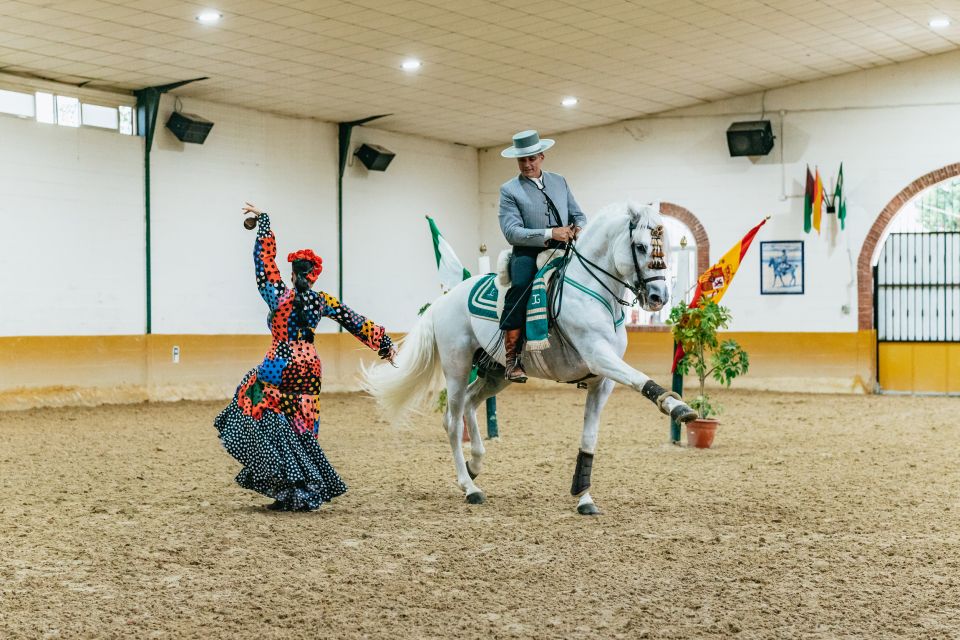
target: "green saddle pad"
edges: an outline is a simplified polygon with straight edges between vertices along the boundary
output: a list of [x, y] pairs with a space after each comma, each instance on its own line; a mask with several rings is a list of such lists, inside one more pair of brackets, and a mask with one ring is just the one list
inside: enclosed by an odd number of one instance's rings
[[471, 290], [468, 301], [468, 310], [471, 315], [475, 317], [491, 320], [498, 321], [498, 307], [499, 291], [495, 283], [496, 274], [491, 273], [485, 275], [475, 284]]

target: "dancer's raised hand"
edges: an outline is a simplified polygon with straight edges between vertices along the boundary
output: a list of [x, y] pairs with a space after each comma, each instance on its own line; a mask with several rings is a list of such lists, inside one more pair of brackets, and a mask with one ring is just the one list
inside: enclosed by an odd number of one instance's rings
[[247, 201], [242, 209], [243, 214], [249, 216], [244, 221], [244, 227], [249, 230], [254, 229], [257, 225], [257, 218], [261, 212], [260, 210]]

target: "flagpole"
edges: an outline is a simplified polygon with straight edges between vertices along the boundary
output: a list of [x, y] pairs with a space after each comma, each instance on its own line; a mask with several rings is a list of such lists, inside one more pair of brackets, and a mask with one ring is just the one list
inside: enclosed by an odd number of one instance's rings
[[[497, 415], [497, 409], [496, 396], [494, 395], [486, 399], [485, 403], [487, 434], [488, 439], [499, 439], [499, 433]], [[479, 248], [480, 254], [478, 260], [479, 274], [483, 274], [490, 271], [490, 257], [486, 254], [487, 248], [486, 244], [481, 244]]]

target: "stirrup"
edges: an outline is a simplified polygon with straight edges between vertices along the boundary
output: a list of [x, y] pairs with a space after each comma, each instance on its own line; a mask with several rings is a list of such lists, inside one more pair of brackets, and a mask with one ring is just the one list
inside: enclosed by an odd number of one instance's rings
[[[504, 376], [506, 380], [515, 383], [525, 383], [528, 377], [518, 358], [512, 367], [509, 366], [505, 368]], [[518, 374], [515, 378], [511, 378], [508, 374], [509, 371], [517, 372]]]

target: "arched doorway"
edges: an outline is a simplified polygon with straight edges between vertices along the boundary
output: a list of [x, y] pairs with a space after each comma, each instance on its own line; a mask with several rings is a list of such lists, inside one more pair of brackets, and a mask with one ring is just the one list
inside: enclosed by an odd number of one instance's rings
[[858, 317], [860, 330], [874, 330], [877, 342], [876, 369], [878, 387], [882, 391], [917, 393], [960, 393], [960, 177], [959, 162], [927, 174], [914, 181], [889, 202], [878, 217], [865, 240], [858, 262]]

